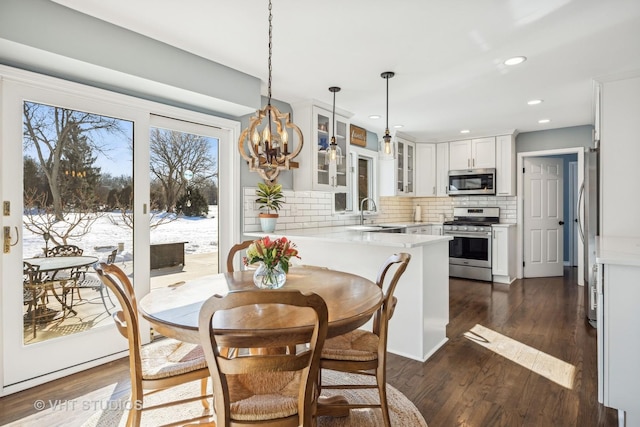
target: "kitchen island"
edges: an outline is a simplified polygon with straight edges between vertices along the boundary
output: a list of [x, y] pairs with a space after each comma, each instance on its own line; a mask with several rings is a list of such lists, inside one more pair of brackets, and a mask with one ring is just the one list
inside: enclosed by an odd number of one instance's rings
[[606, 406], [617, 409], [619, 413], [619, 425], [630, 427], [640, 427], [640, 365], [637, 360], [640, 349], [640, 334], [637, 329], [640, 304], [640, 237], [606, 237], [601, 236], [597, 238], [596, 261], [600, 266], [597, 284], [598, 292], [597, 311], [599, 375], [599, 401]]
[[[378, 270], [385, 260], [394, 253], [405, 252], [411, 254], [412, 258], [394, 293], [398, 299], [398, 305], [389, 326], [388, 350], [393, 353], [424, 362], [447, 341], [446, 328], [449, 321], [449, 281], [448, 242], [452, 237], [426, 235], [357, 231], [351, 230], [347, 227], [326, 227], [310, 229], [290, 230], [269, 236], [276, 237], [285, 236], [296, 244], [301, 256], [300, 264], [322, 266], [359, 275], [374, 281], [377, 277]], [[244, 234], [249, 238], [263, 237], [264, 233], [255, 232]]]

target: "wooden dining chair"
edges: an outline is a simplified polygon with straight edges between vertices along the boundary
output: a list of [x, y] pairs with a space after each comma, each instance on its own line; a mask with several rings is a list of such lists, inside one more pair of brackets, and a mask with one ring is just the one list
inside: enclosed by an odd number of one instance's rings
[[[213, 383], [214, 397], [215, 423], [217, 427], [266, 425], [271, 426], [310, 426], [315, 425], [319, 363], [320, 352], [328, 330], [328, 311], [324, 300], [315, 293], [305, 295], [296, 290], [250, 290], [231, 292], [224, 297], [215, 295], [203, 303], [199, 317], [199, 330]], [[244, 307], [248, 310], [256, 310], [255, 304], [260, 304], [260, 312], [265, 313], [271, 307], [286, 305], [290, 317], [285, 323], [290, 327], [296, 327], [296, 320], [300, 320], [301, 325], [308, 325], [313, 319], [313, 330], [298, 334], [288, 333], [246, 336], [226, 334], [220, 338], [210, 326], [216, 323], [216, 315], [227, 316], [229, 311]], [[219, 349], [229, 346], [238, 348], [257, 347], [279, 347], [294, 346], [304, 343], [297, 354], [282, 353], [278, 354], [257, 354], [243, 353], [233, 357], [226, 357]], [[248, 318], [255, 315], [249, 312]], [[314, 315], [309, 315], [312, 308]]]
[[234, 265], [235, 255], [239, 252], [247, 249], [253, 242], [253, 240], [247, 240], [240, 243], [234, 245], [230, 250], [227, 257], [227, 272], [234, 272]]
[[[140, 426], [142, 411], [201, 400], [204, 408], [209, 409], [208, 399], [213, 395], [206, 395], [207, 381], [209, 373], [201, 346], [167, 338], [155, 341], [143, 346], [141, 342], [136, 299], [133, 287], [126, 274], [114, 264], [101, 263], [96, 269], [98, 275], [105, 285], [116, 297], [122, 309], [112, 314], [119, 331], [129, 341], [129, 358], [131, 389], [131, 407], [127, 421], [127, 426]], [[156, 391], [180, 385], [196, 380], [201, 380], [201, 394], [197, 396], [145, 407], [144, 402], [145, 391]]]
[[[337, 337], [327, 339], [322, 351], [320, 364], [322, 369], [328, 369], [359, 374], [366, 376], [374, 376], [376, 380], [373, 385], [368, 381], [358, 384], [349, 384], [325, 385], [321, 384], [321, 388], [330, 389], [358, 389], [377, 388], [379, 395], [379, 404], [343, 403], [327, 403], [328, 407], [334, 406], [345, 409], [370, 407], [381, 408], [385, 426], [390, 427], [389, 412], [386, 393], [386, 363], [388, 324], [394, 312], [397, 302], [397, 298], [393, 296], [396, 287], [400, 278], [406, 269], [411, 257], [409, 253], [399, 253], [391, 256], [387, 259], [379, 270], [376, 282], [384, 294], [383, 303], [374, 315], [372, 331], [358, 329]], [[394, 267], [395, 271], [390, 275]]]

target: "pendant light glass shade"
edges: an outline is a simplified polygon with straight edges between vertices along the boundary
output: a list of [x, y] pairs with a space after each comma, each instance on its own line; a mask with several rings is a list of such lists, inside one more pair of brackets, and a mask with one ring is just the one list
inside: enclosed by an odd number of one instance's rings
[[392, 155], [391, 136], [389, 130], [389, 79], [395, 76], [395, 72], [383, 72], [380, 76], [386, 80], [386, 124], [385, 133], [383, 137], [384, 145], [384, 153], [388, 155]]
[[[290, 113], [282, 113], [276, 107], [271, 105], [272, 94], [271, 90], [272, 76], [272, 4], [269, 0], [268, 81], [268, 104], [262, 109], [257, 111], [255, 116], [250, 119], [249, 126], [243, 130], [238, 141], [238, 148], [243, 159], [247, 161], [250, 171], [258, 173], [266, 182], [275, 182], [280, 171], [293, 169], [298, 167], [298, 163], [292, 161], [300, 152], [303, 146], [303, 136], [301, 131], [290, 119]], [[289, 129], [294, 135], [293, 141], [289, 140]]]

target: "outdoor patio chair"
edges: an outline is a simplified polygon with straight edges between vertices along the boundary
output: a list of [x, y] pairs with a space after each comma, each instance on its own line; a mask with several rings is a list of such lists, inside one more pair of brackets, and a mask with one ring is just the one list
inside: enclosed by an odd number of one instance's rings
[[23, 304], [27, 306], [27, 310], [24, 317], [25, 324], [29, 321], [32, 328], [33, 338], [36, 337], [37, 324], [42, 320], [51, 316], [46, 304], [45, 291], [46, 284], [41, 281], [39, 267], [31, 264], [27, 262], [23, 262]]
[[[111, 314], [109, 309], [116, 306], [115, 305], [110, 296], [108, 290], [100, 278], [97, 273], [88, 271], [89, 269], [84, 267], [71, 272], [71, 279], [65, 287], [71, 299], [69, 305], [72, 310], [74, 303], [74, 295], [77, 295], [77, 300], [80, 301], [83, 299], [80, 293], [80, 289], [90, 289], [99, 292], [101, 301], [108, 315]], [[113, 250], [107, 257], [107, 264], [112, 264], [115, 260], [117, 250]], [[110, 308], [106, 302], [107, 298], [110, 304]], [[90, 300], [85, 300], [89, 303], [93, 302]]]
[[[45, 257], [70, 256], [82, 256], [84, 250], [74, 245], [59, 245], [48, 249], [45, 253]], [[54, 281], [58, 281], [61, 285], [65, 286], [68, 284], [65, 282], [72, 280], [72, 276], [71, 272], [64, 270], [57, 271], [47, 280]], [[48, 300], [48, 292], [46, 296]]]
[[83, 250], [77, 246], [73, 245], [59, 245], [54, 247], [50, 248], [46, 251], [45, 256], [49, 257], [58, 256], [80, 256], [83, 254]]

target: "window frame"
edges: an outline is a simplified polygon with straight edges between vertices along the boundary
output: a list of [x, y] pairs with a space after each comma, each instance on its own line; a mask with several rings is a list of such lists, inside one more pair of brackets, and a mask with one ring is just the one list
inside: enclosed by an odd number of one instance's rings
[[368, 169], [370, 176], [368, 193], [366, 197], [373, 199], [377, 206], [379, 203], [378, 180], [378, 152], [364, 148], [356, 147], [351, 146], [349, 154], [350, 187], [349, 190], [352, 202], [352, 212], [355, 214], [360, 214], [359, 183], [358, 170], [359, 172], [358, 164], [360, 159], [366, 159], [370, 162]]

